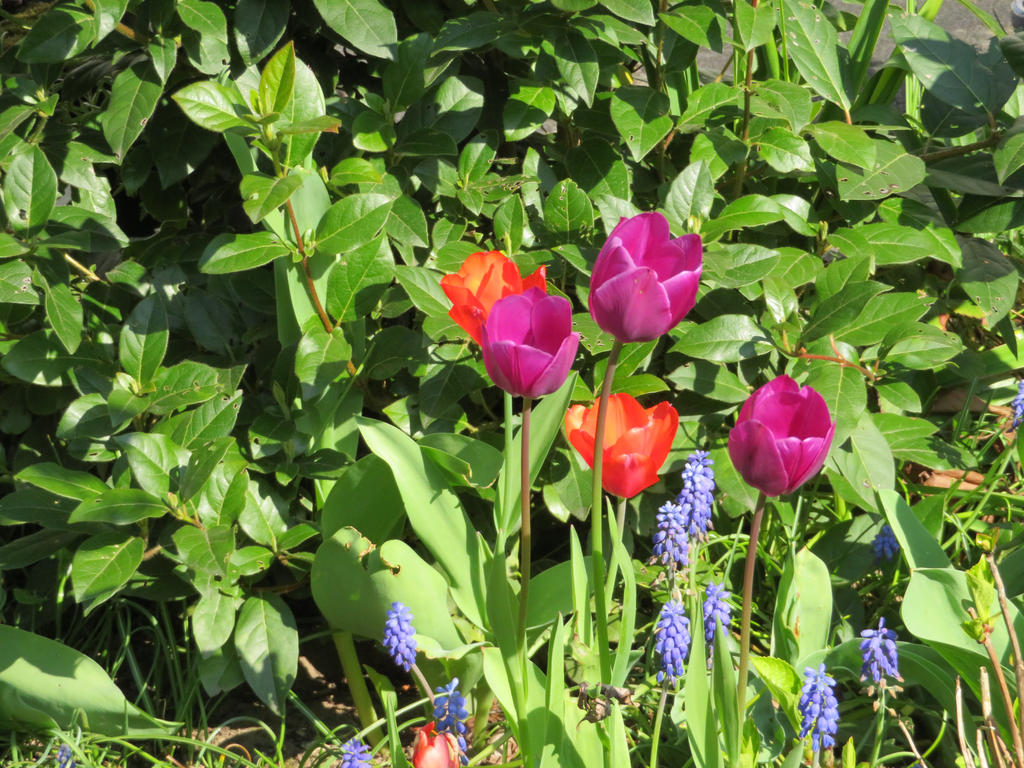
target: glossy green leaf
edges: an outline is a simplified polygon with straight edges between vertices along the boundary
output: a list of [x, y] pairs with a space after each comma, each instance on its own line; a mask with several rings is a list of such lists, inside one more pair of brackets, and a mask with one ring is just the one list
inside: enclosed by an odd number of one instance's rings
[[325, 22], [330, 28], [358, 49], [371, 56], [388, 59], [392, 58], [392, 48], [397, 42], [397, 30], [393, 13], [377, 0], [314, 0], [314, 4]]
[[111, 532], [93, 536], [79, 545], [72, 560], [71, 575], [75, 600], [83, 607], [86, 614], [119, 592], [135, 572], [142, 561], [145, 545], [143, 539], [120, 532]]
[[135, 483], [149, 493], [163, 499], [171, 488], [170, 482], [172, 474], [176, 481], [180, 470], [188, 461], [188, 453], [167, 436], [162, 434], [133, 432], [114, 438], [117, 445], [121, 447], [130, 466]]
[[297, 673], [299, 641], [295, 620], [287, 604], [277, 595], [268, 592], [263, 596], [248, 598], [240, 610], [234, 632], [234, 642], [245, 679], [257, 696], [274, 712], [279, 714], [283, 712], [286, 698]]
[[16, 53], [18, 60], [29, 63], [55, 63], [67, 60], [82, 52], [93, 41], [94, 27], [91, 14], [67, 3], [46, 9], [39, 18], [34, 19], [28, 32], [18, 43]]
[[861, 126], [848, 124], [837, 121], [826, 121], [808, 126], [808, 129], [821, 149], [835, 159], [858, 168], [872, 168], [876, 163], [876, 144]]
[[867, 281], [849, 284], [840, 293], [820, 302], [801, 334], [801, 340], [805, 343], [834, 334], [853, 329], [856, 320], [868, 300], [887, 289], [885, 285], [877, 282]]
[[64, 377], [71, 366], [73, 358], [68, 355], [54, 333], [43, 330], [31, 334], [17, 341], [0, 359], [0, 365], [6, 372], [23, 381], [44, 386], [60, 386], [64, 381]]
[[50, 462], [39, 462], [23, 468], [15, 476], [17, 480], [37, 487], [61, 497], [82, 501], [94, 498], [111, 489], [94, 475], [79, 470], [75, 470]]
[[591, 228], [593, 224], [593, 208], [587, 195], [571, 180], [566, 179], [556, 184], [544, 202], [544, 223], [550, 230], [560, 233], [577, 232]]
[[117, 525], [129, 525], [148, 518], [158, 518], [169, 513], [170, 509], [155, 496], [143, 490], [131, 488], [115, 488], [106, 490], [100, 494], [83, 500], [71, 514], [70, 522], [99, 522]]
[[234, 11], [234, 31], [236, 44], [244, 62], [248, 64], [257, 62], [266, 56], [284, 33], [290, 15], [291, 5], [287, 0], [239, 0]]
[[1004, 183], [1007, 178], [1024, 166], [1024, 133], [1016, 133], [1008, 135], [1001, 139], [993, 154], [993, 158], [998, 179], [1000, 184]]
[[735, 29], [742, 46], [742, 51], [750, 51], [763, 45], [771, 39], [775, 26], [775, 8], [771, 2], [761, 2], [755, 5], [751, 3], [738, 3], [735, 7]]
[[514, 81], [508, 98], [503, 108], [503, 128], [506, 141], [518, 141], [534, 133], [551, 116], [556, 104], [556, 97], [553, 89], [547, 86], [530, 84], [524, 81]]
[[739, 361], [766, 353], [770, 348], [770, 339], [758, 326], [754, 319], [747, 315], [723, 314], [699, 324], [687, 324], [680, 327], [681, 332], [678, 340], [672, 349], [699, 360], [722, 363]]
[[9, 223], [14, 229], [36, 231], [44, 225], [54, 208], [57, 195], [57, 176], [41, 149], [34, 145], [23, 145], [9, 160], [3, 180], [3, 197]]
[[972, 238], [962, 240], [963, 258], [963, 269], [960, 275], [960, 282], [968, 297], [984, 311], [989, 324], [994, 325], [1012, 309], [1019, 284], [1020, 277], [1017, 268], [1000, 250], [990, 243], [979, 239]]
[[826, 564], [807, 548], [803, 548], [787, 559], [778, 589], [772, 628], [773, 646], [777, 652], [797, 668], [802, 668], [802, 660], [812, 653], [825, 648], [828, 637], [832, 611], [832, 595], [829, 570]]
[[811, 387], [824, 398], [831, 417], [837, 426], [832, 443], [837, 446], [842, 445], [853, 431], [867, 407], [867, 393], [864, 375], [856, 369], [849, 366], [843, 366], [830, 361], [808, 361], [808, 376], [801, 384]]
[[45, 298], [44, 303], [47, 319], [66, 350], [72, 354], [79, 348], [82, 338], [84, 314], [82, 306], [69, 287], [62, 283], [47, 287], [44, 292]]
[[720, 53], [722, 49], [723, 32], [721, 18], [712, 8], [706, 6], [688, 5], [680, 5], [668, 12], [659, 13], [659, 19], [670, 29], [683, 38], [699, 46], [707, 48]]
[[[682, 133], [692, 133], [704, 130], [711, 114], [720, 109], [739, 106], [742, 94], [738, 88], [724, 83], [712, 82], [698, 88], [689, 95], [685, 109], [676, 126], [677, 130]], [[698, 159], [690, 157], [692, 162]]]
[[638, 86], [629, 86], [616, 89], [612, 94], [610, 110], [612, 120], [635, 161], [641, 161], [668, 133], [672, 127], [672, 119], [668, 116], [669, 100], [667, 96], [651, 88]]
[[838, 41], [836, 29], [825, 15], [815, 6], [807, 0], [781, 0], [780, 13], [784, 18], [784, 27], [788, 45], [786, 49], [801, 75], [818, 95], [848, 110], [850, 102], [845, 90], [838, 52]]
[[833, 482], [843, 479], [853, 495], [853, 500], [859, 503], [862, 508], [873, 509], [875, 505], [875, 495], [877, 491], [891, 490], [895, 483], [895, 471], [893, 458], [887, 442], [872, 420], [869, 413], [864, 412], [846, 443], [840, 446], [833, 445], [825, 467], [840, 473], [840, 478], [833, 477]]
[[558, 70], [566, 85], [576, 97], [589, 106], [593, 103], [600, 72], [597, 54], [589, 40], [580, 32], [571, 27], [554, 42], [553, 53]]
[[210, 241], [200, 257], [199, 264], [200, 270], [209, 274], [224, 274], [246, 270], [261, 266], [289, 253], [289, 249], [271, 232], [263, 231], [249, 234], [234, 235], [230, 234], [220, 234]]
[[192, 629], [197, 647], [202, 654], [208, 655], [218, 650], [230, 639], [235, 628], [236, 600], [215, 589], [203, 594], [195, 605], [191, 617]]
[[249, 108], [229, 88], [216, 82], [207, 80], [194, 83], [184, 87], [173, 95], [173, 99], [191, 120], [202, 127], [216, 133], [221, 133], [233, 129], [242, 129], [242, 133], [255, 133], [255, 129], [238, 115], [249, 114]]
[[141, 134], [154, 111], [163, 92], [163, 86], [153, 66], [147, 61], [141, 61], [120, 72], [114, 80], [107, 107], [99, 118], [105, 139], [117, 158], [122, 158]]
[[166, 312], [160, 296], [153, 294], [137, 304], [129, 315], [125, 324], [122, 328], [118, 350], [119, 359], [124, 370], [141, 384], [148, 384], [157, 372], [167, 350], [169, 333]]
[[781, 205], [770, 198], [758, 194], [746, 196], [733, 200], [717, 215], [708, 220], [703, 226], [701, 232], [706, 241], [712, 241], [729, 231], [768, 224], [782, 220], [784, 216]]
[[386, 196], [374, 193], [366, 193], [345, 196], [329, 208], [323, 215], [316, 229], [317, 250], [322, 253], [335, 254], [348, 252], [365, 245], [373, 240], [379, 233], [387, 220], [391, 206], [391, 200]]
[[811, 170], [813, 163], [809, 147], [805, 140], [784, 128], [772, 127], [757, 137], [756, 142], [760, 156], [775, 170], [783, 174]]

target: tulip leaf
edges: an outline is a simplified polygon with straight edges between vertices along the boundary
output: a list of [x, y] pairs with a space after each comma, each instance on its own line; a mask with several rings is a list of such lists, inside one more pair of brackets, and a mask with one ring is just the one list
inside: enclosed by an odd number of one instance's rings
[[773, 620], [773, 647], [796, 668], [801, 669], [807, 656], [816, 651], [826, 648], [832, 612], [832, 595], [829, 570], [825, 563], [807, 548], [802, 548], [787, 559], [779, 585]]

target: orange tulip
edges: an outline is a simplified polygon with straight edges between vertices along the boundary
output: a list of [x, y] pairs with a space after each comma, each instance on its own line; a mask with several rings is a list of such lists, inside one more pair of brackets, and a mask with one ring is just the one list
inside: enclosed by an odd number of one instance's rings
[[[646, 410], [631, 395], [619, 393], [611, 395], [608, 402], [603, 451], [603, 466], [602, 487], [608, 492], [624, 498], [631, 498], [658, 481], [658, 471], [666, 459], [678, 427], [678, 413], [668, 402], [662, 402]], [[592, 468], [593, 462], [598, 409], [596, 402], [591, 408], [573, 404], [566, 414], [564, 423], [568, 439]]]
[[454, 736], [449, 733], [434, 733], [435, 724], [432, 722], [418, 729], [414, 748], [413, 763], [414, 768], [460, 768], [460, 761], [458, 755], [458, 747]]
[[522, 293], [529, 288], [538, 288], [546, 293], [546, 269], [543, 265], [527, 278], [521, 277], [518, 265], [499, 251], [473, 253], [469, 256], [456, 273], [445, 275], [441, 280], [441, 287], [454, 305], [449, 312], [450, 317], [472, 337], [478, 344], [482, 343], [482, 329], [495, 302], [509, 295]]

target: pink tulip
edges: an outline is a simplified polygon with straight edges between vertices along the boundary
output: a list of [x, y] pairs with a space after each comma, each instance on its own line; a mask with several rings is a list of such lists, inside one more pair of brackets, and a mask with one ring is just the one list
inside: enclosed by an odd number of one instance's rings
[[751, 395], [742, 407], [735, 426], [729, 433], [728, 449], [733, 465], [748, 484], [771, 497], [790, 493], [798, 488], [821, 469], [828, 454], [834, 434], [835, 426], [823, 397], [809, 386], [801, 388], [791, 377], [783, 375], [762, 386]]
[[513, 395], [533, 398], [553, 392], [564, 384], [578, 349], [579, 334], [572, 331], [571, 305], [565, 298], [547, 295], [538, 288], [530, 288], [522, 293], [510, 295], [497, 301], [491, 309], [483, 331], [481, 344], [485, 366], [494, 383]]
[[702, 269], [702, 243], [699, 235], [689, 234], [672, 240], [667, 220], [659, 213], [645, 213], [619, 221], [598, 255], [591, 277], [589, 303], [591, 315], [599, 326], [622, 342], [647, 341], [657, 338], [678, 324], [694, 305]]
[[431, 722], [418, 729], [414, 747], [413, 762], [414, 768], [460, 768], [456, 738], [450, 733], [434, 733], [435, 724]]

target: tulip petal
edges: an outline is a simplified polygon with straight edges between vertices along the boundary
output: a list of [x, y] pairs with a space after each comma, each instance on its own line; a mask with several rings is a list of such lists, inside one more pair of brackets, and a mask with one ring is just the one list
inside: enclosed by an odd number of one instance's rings
[[[572, 310], [569, 301], [562, 297], [556, 296], [545, 296], [533, 304], [530, 317], [531, 337], [526, 341], [550, 354], [555, 354], [571, 331], [572, 323]], [[531, 289], [528, 295], [531, 297], [536, 295], [537, 289]]]
[[534, 347], [509, 341], [490, 342], [488, 337], [482, 347], [485, 366], [492, 379], [499, 387], [515, 396], [537, 396], [533, 389], [534, 383], [552, 361], [552, 356], [545, 352]]
[[631, 498], [657, 482], [659, 478], [652, 462], [648, 456], [636, 453], [624, 453], [611, 449], [605, 452], [603, 467], [602, 486], [608, 492], [623, 498]]
[[[609, 396], [605, 426], [604, 443], [606, 447], [614, 444], [631, 429], [646, 424], [649, 418], [645, 410], [635, 398], [626, 393], [616, 393]], [[593, 430], [596, 431], [597, 403], [593, 408]]]
[[672, 315], [666, 292], [658, 281], [656, 273], [650, 268], [641, 268], [619, 275], [602, 284], [590, 297], [590, 311], [599, 326], [622, 342], [649, 341], [660, 336], [672, 327]]
[[648, 212], [620, 220], [609, 237], [617, 237], [632, 255], [642, 254], [669, 241], [671, 234], [668, 222], [663, 215], [655, 212]]
[[592, 271], [590, 284], [592, 292], [605, 283], [618, 275], [634, 270], [638, 266], [630, 253], [623, 245], [621, 241], [613, 234], [601, 249]]
[[522, 294], [512, 294], [496, 302], [490, 311], [485, 328], [485, 338], [492, 344], [499, 341], [511, 341], [517, 343], [522, 343], [527, 340], [531, 330], [531, 314], [534, 303], [529, 296]]
[[579, 334], [574, 332], [565, 336], [549, 363], [532, 383], [530, 396], [537, 397], [551, 393], [560, 388], [567, 378], [578, 349], [579, 339]]
[[571, 406], [567, 411], [564, 421], [566, 435], [570, 443], [586, 462], [589, 467], [593, 467], [594, 449], [594, 432], [593, 423], [588, 430], [587, 422], [595, 408], [588, 408], [579, 404]]
[[729, 433], [728, 450], [733, 465], [748, 484], [770, 496], [777, 496], [784, 492], [788, 485], [788, 476], [773, 435], [760, 421], [747, 420], [738, 423]]
[[547, 286], [546, 283], [546, 265], [540, 265], [535, 272], [522, 280], [522, 290], [525, 291], [531, 288], [536, 288], [546, 293]]
[[677, 325], [695, 305], [701, 273], [701, 269], [699, 265], [695, 271], [685, 271], [663, 282], [662, 286], [667, 296], [669, 305], [671, 309], [671, 327]]

